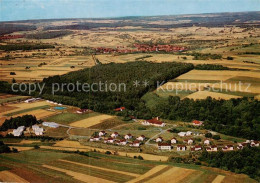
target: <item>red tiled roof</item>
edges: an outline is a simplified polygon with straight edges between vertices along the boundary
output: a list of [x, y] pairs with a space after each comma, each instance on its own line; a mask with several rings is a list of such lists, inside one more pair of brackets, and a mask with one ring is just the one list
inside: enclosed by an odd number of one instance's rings
[[154, 118], [146, 121], [150, 122], [149, 123], [161, 125], [163, 122], [157, 119], [158, 118]]
[[167, 143], [158, 143], [158, 146], [171, 146], [171, 144]]

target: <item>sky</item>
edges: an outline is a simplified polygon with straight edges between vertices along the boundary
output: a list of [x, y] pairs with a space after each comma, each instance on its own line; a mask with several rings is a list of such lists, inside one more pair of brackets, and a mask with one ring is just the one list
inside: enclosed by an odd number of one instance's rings
[[26, 20], [35, 19], [73, 18], [95, 18], [112, 17], [135, 16], [171, 15], [188, 14], [210, 13], [227, 12], [260, 11], [260, 0], [0, 0], [0, 21]]

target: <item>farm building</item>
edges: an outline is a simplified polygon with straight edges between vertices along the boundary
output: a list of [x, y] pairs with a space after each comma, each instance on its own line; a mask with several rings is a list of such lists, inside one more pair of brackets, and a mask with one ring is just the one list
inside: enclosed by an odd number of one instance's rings
[[149, 120], [146, 120], [142, 122], [142, 125], [151, 125], [160, 127], [164, 127], [165, 125], [165, 123], [159, 120], [159, 117], [154, 118]]
[[177, 145], [177, 151], [186, 151], [187, 147], [184, 145]]
[[194, 126], [202, 126], [203, 125], [203, 121], [193, 120], [192, 123]]
[[42, 125], [45, 126], [53, 128], [55, 128], [59, 127], [59, 124], [58, 124], [54, 122], [43, 122]]
[[42, 98], [30, 98], [32, 99], [28, 99], [23, 102], [28, 103], [34, 102], [41, 99]]
[[114, 111], [118, 111], [116, 112], [121, 111], [125, 110], [125, 107], [122, 107], [114, 109]]
[[40, 127], [37, 125], [33, 125], [32, 128], [36, 136], [37, 135], [43, 135], [44, 129]]
[[142, 135], [140, 136], [137, 138], [135, 138], [139, 141], [144, 141], [145, 139], [145, 137], [146, 136]]
[[18, 127], [18, 128], [13, 130], [13, 135], [16, 136], [21, 136], [22, 135], [25, 128], [25, 126], [22, 126]]
[[161, 150], [171, 150], [172, 148], [171, 144], [167, 143], [158, 143], [158, 149]]

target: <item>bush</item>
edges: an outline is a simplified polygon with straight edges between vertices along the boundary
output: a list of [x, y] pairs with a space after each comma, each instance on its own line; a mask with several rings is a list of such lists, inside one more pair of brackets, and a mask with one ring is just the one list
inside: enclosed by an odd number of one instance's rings
[[229, 57], [228, 55], [227, 60], [233, 60], [234, 58], [230, 56]]
[[219, 135], [213, 135], [213, 137], [212, 138], [216, 140], [217, 140], [221, 139]]
[[137, 158], [140, 160], [143, 160], [143, 157], [139, 155]]
[[106, 151], [105, 154], [110, 155], [112, 154], [110, 151]]
[[41, 146], [35, 145], [34, 144], [34, 149], [39, 149], [40, 147]]
[[206, 133], [205, 136], [207, 138], [212, 138], [212, 134], [210, 133]]

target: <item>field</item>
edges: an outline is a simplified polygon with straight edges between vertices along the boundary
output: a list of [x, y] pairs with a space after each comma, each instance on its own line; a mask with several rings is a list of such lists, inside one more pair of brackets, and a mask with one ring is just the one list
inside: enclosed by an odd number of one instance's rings
[[4, 154], [0, 155], [1, 165], [3, 171], [0, 170], [1, 180], [16, 181], [33, 182], [37, 179], [43, 182], [59, 182], [63, 181], [70, 182], [87, 182], [90, 180], [93, 182], [130, 182], [128, 183], [141, 182], [162, 182], [185, 182], [193, 183], [200, 182], [219, 182], [223, 178], [222, 182], [227, 182], [231, 179], [235, 179], [237, 183], [247, 182], [252, 183], [256, 181], [248, 178], [248, 176], [231, 173], [217, 169], [200, 167], [200, 166], [180, 164], [175, 164], [168, 162], [158, 162], [134, 159], [132, 158], [114, 155], [107, 155], [103, 153], [93, 152], [89, 152], [88, 156], [65, 152], [41, 149], [33, 150], [24, 151], [14, 154]]
[[79, 127], [83, 127], [85, 128], [90, 127], [94, 125], [96, 125], [100, 123], [105, 120], [112, 118], [114, 117], [112, 116], [103, 114], [101, 115], [96, 116], [92, 117], [89, 117], [89, 118], [78, 121], [71, 123], [70, 122], [70, 126]]

